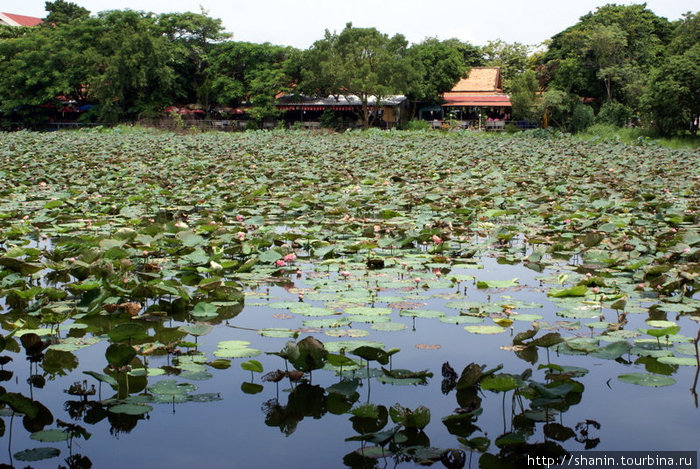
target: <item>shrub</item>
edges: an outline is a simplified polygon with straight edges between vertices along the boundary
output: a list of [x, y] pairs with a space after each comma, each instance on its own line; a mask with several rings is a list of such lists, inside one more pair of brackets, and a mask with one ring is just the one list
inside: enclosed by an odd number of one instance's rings
[[593, 124], [594, 118], [594, 112], [592, 107], [587, 105], [581, 104], [577, 104], [573, 111], [571, 123], [570, 125], [572, 132], [576, 133], [582, 131], [586, 129]]
[[604, 103], [595, 119], [595, 122], [601, 124], [609, 124], [622, 127], [629, 121], [633, 113], [632, 109], [620, 103], [613, 101]]
[[520, 128], [515, 124], [511, 123], [507, 123], [504, 128], [505, 132], [509, 134], [513, 134], [519, 132], [520, 130]]
[[431, 126], [430, 122], [423, 120], [412, 120], [404, 124], [405, 131], [406, 130], [412, 130], [416, 131], [421, 130], [427, 130], [431, 128]]

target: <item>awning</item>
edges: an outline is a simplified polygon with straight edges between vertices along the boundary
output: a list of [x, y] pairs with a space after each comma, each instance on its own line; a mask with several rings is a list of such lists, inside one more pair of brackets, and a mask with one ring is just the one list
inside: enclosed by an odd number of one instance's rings
[[512, 105], [508, 97], [509, 96], [486, 96], [482, 97], [468, 96], [463, 97], [453, 97], [445, 98], [446, 102], [441, 106], [446, 107], [458, 107], [462, 106], [469, 107], [511, 107]]
[[335, 111], [352, 111], [358, 108], [356, 107], [358, 106], [340, 105], [325, 106], [319, 105], [307, 105], [302, 104], [298, 105], [276, 105], [277, 109], [284, 111], [297, 111], [301, 110], [308, 111], [322, 111], [328, 109]]

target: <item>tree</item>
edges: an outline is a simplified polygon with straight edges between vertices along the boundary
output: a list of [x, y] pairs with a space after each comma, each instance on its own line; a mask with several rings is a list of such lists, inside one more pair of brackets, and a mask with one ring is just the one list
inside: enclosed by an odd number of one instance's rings
[[63, 0], [56, 0], [52, 2], [50, 1], [45, 1], [45, 10], [49, 13], [42, 24], [45, 26], [52, 26], [64, 24], [77, 20], [88, 18], [90, 15], [90, 11], [74, 3]]
[[698, 131], [696, 121], [700, 116], [700, 64], [700, 44], [696, 44], [684, 53], [668, 57], [663, 65], [653, 70], [649, 78], [649, 84], [647, 92], [644, 97], [644, 104], [661, 135], [681, 132], [689, 130], [695, 135]]
[[208, 57], [208, 66], [205, 73], [211, 102], [216, 104], [237, 106], [245, 102], [252, 104], [251, 114], [254, 119], [259, 121], [278, 114], [274, 105], [274, 98], [279, 92], [289, 90], [291, 83], [286, 73], [288, 57], [296, 52], [294, 48], [272, 45], [268, 43], [258, 44], [243, 42], [223, 42], [213, 46]]
[[603, 80], [607, 96], [607, 101], [611, 101], [612, 97], [612, 83], [621, 81], [628, 69], [628, 64], [626, 64], [625, 49], [627, 46], [627, 41], [625, 32], [615, 25], [606, 26], [604, 25], [596, 25], [587, 31], [586, 51], [590, 53], [594, 66], [598, 70], [597, 75], [599, 79]]
[[408, 55], [416, 65], [416, 69], [420, 74], [420, 78], [411, 83], [407, 95], [414, 103], [418, 101], [436, 103], [440, 98], [440, 94], [451, 90], [457, 81], [467, 75], [469, 69], [464, 62], [464, 57], [461, 51], [454, 46], [454, 42], [440, 41], [435, 38], [429, 38], [419, 44], [413, 45], [408, 51]]
[[[368, 128], [371, 121], [376, 118], [381, 99], [392, 94], [406, 93], [412, 81], [419, 79], [419, 74], [407, 53], [407, 42], [403, 35], [398, 34], [392, 37], [381, 33], [374, 28], [355, 28], [349, 22], [340, 34], [326, 32], [324, 39], [315, 42], [306, 55], [306, 64], [300, 89], [317, 95], [330, 95], [357, 96], [361, 103], [361, 116], [364, 129]], [[370, 97], [374, 97], [376, 104], [374, 108], [370, 108]]]
[[628, 105], [638, 101], [640, 93], [639, 84], [652, 67], [660, 63], [666, 45], [670, 40], [672, 27], [668, 20], [657, 16], [643, 5], [607, 5], [581, 17], [578, 23], [553, 37], [544, 58], [543, 76], [548, 77], [548, 86], [603, 101], [618, 100]]
[[98, 17], [102, 31], [94, 39], [94, 45], [86, 53], [86, 59], [92, 62], [93, 68], [89, 81], [90, 94], [99, 102], [98, 114], [101, 120], [112, 121], [126, 117], [135, 118], [154, 114], [183, 94], [177, 85], [172, 52], [167, 39], [156, 26], [156, 19], [152, 14], [128, 10], [103, 12]]
[[509, 91], [512, 79], [519, 74], [523, 73], [528, 67], [529, 63], [528, 57], [531, 51], [531, 47], [517, 42], [512, 44], [507, 43], [501, 40], [494, 41], [489, 41], [486, 45], [482, 47], [482, 52], [484, 59], [484, 63], [488, 66], [493, 66], [501, 68], [504, 90]]
[[24, 30], [21, 35], [0, 40], [0, 56], [5, 59], [0, 61], [0, 111], [7, 113], [16, 111], [26, 115], [34, 112], [34, 107], [42, 104], [55, 102], [55, 96], [64, 95], [80, 101], [86, 98], [85, 84], [87, 83], [91, 68], [83, 53], [87, 48], [97, 30], [92, 23], [81, 22], [76, 24], [57, 28], [15, 28]]
[[512, 81], [510, 100], [512, 104], [513, 117], [516, 119], [531, 119], [536, 105], [536, 93], [538, 90], [538, 84], [535, 72], [528, 70], [515, 77]]

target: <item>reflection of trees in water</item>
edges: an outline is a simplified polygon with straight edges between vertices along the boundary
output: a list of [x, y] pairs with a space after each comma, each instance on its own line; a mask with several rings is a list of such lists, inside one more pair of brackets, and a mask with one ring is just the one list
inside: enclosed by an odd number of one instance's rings
[[296, 429], [298, 423], [302, 421], [304, 417], [311, 417], [315, 419], [319, 419], [327, 412], [326, 405], [326, 395], [323, 387], [306, 383], [301, 383], [294, 388], [288, 396], [287, 404], [283, 406], [279, 403], [278, 399], [271, 399], [263, 403], [262, 410], [265, 415], [265, 424], [272, 427], [279, 427], [282, 432], [287, 436], [291, 435]]

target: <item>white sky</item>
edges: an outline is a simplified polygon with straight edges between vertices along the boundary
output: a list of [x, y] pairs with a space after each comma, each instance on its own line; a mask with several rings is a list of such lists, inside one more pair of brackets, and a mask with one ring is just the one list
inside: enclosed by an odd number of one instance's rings
[[[190, 11], [199, 12], [201, 6], [213, 17], [222, 19], [225, 30], [233, 34], [233, 40], [289, 45], [304, 49], [323, 36], [325, 29], [340, 32], [349, 20], [357, 27], [375, 27], [382, 32], [391, 35], [402, 32], [410, 42], [421, 42], [425, 37], [456, 38], [479, 46], [494, 39], [536, 45], [575, 23], [579, 17], [609, 2], [598, 0], [441, 0], [226, 0], [73, 0], [93, 13], [105, 10], [129, 8], [157, 13]], [[696, 11], [700, 5], [697, 0], [647, 0], [647, 7], [660, 16], [673, 20], [680, 18], [684, 12]], [[39, 17], [45, 17], [44, 0], [26, 0], [16, 3], [6, 0], [0, 0], [0, 11]], [[640, 1], [618, 0], [616, 4], [632, 4]]]

